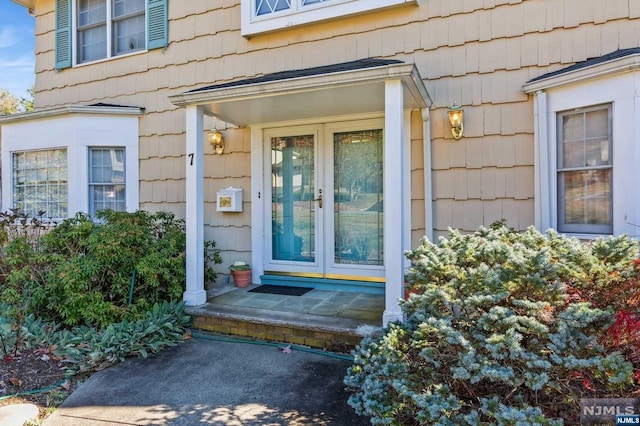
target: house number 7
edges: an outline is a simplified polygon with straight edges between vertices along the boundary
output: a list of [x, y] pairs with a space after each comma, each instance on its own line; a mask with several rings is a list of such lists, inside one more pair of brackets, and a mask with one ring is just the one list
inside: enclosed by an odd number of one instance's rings
[[188, 154], [190, 166], [194, 165], [193, 164], [194, 157], [194, 153], [189, 153], [191, 154]]

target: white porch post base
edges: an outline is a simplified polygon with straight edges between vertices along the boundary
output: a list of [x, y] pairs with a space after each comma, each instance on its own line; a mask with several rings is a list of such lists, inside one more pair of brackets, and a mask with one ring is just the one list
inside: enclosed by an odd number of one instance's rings
[[192, 306], [190, 307], [199, 306], [206, 304], [207, 298], [206, 291], [202, 290], [203, 291], [185, 291], [183, 294], [183, 300], [186, 306]]
[[405, 317], [403, 312], [401, 311], [391, 311], [385, 310], [383, 314], [383, 327], [386, 327], [389, 323], [398, 322], [404, 322], [406, 318]]

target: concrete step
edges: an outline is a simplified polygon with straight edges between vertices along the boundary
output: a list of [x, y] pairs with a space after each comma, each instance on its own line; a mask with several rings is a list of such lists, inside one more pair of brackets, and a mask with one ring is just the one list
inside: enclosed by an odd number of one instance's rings
[[360, 343], [364, 336], [381, 332], [381, 328], [355, 319], [307, 314], [296, 312], [286, 312], [209, 303], [203, 306], [187, 308], [186, 313], [194, 317], [192, 327], [198, 329], [221, 334], [308, 346], [335, 352], [348, 353]]

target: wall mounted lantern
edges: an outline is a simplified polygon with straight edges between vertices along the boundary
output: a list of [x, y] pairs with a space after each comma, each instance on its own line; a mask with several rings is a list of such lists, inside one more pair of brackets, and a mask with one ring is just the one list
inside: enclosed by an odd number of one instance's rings
[[455, 140], [461, 139], [463, 135], [463, 110], [455, 101], [448, 111], [449, 120], [452, 127], [451, 130], [453, 136]]
[[223, 154], [224, 148], [224, 143], [223, 136], [221, 132], [214, 128], [206, 132], [207, 138], [211, 146], [213, 147], [214, 153], [219, 155]]

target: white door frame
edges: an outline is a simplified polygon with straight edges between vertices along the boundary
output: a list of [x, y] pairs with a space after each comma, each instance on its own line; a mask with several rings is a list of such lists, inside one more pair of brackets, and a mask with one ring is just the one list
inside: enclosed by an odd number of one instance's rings
[[398, 302], [403, 296], [404, 274], [407, 264], [404, 251], [410, 249], [411, 223], [411, 151], [410, 130], [411, 118], [410, 109], [403, 109], [403, 89], [401, 80], [390, 80], [385, 83], [386, 105], [384, 114], [366, 114], [310, 119], [285, 122], [256, 124], [251, 126], [252, 196], [252, 247], [253, 281], [258, 283], [264, 272], [264, 258], [267, 254], [264, 246], [265, 236], [264, 218], [267, 213], [265, 202], [263, 177], [265, 172], [264, 149], [264, 131], [271, 128], [299, 126], [308, 124], [350, 122], [384, 117], [384, 209], [384, 252], [385, 310], [383, 314], [383, 324], [404, 319]]

